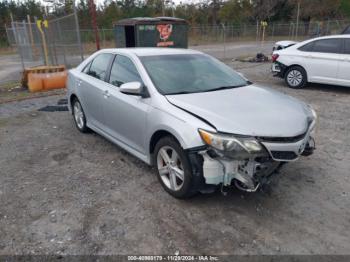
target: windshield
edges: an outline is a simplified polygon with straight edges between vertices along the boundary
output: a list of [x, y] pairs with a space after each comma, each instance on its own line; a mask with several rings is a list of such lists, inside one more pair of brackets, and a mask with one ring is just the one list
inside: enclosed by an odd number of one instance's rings
[[157, 89], [164, 95], [206, 92], [224, 89], [239, 87], [248, 85], [249, 83], [243, 78], [229, 67], [222, 63], [208, 56], [199, 54], [193, 54], [191, 55], [186, 54], [182, 55], [169, 55], [151, 56], [139, 57]]

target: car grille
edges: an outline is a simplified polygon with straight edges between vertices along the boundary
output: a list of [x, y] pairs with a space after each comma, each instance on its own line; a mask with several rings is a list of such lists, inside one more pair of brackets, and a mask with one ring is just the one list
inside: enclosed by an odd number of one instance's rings
[[257, 137], [258, 140], [262, 142], [280, 143], [293, 143], [297, 142], [305, 138], [306, 133], [304, 133], [302, 134], [297, 136], [291, 137]]
[[295, 152], [289, 151], [271, 151], [271, 154], [273, 158], [281, 160], [293, 160], [297, 158], [298, 157]]

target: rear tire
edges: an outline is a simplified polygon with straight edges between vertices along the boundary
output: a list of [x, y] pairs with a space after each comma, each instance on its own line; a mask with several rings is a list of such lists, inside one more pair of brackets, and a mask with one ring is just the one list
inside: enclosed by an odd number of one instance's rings
[[307, 75], [305, 69], [299, 66], [292, 66], [292, 67], [288, 69], [285, 75], [285, 81], [287, 85], [291, 88], [296, 89], [301, 89], [305, 87], [307, 83]]
[[194, 181], [192, 173], [192, 168], [188, 157], [186, 153], [182, 148], [175, 138], [169, 136], [160, 139], [156, 145], [155, 150], [155, 164], [156, 164], [158, 180], [159, 180], [165, 190], [171, 195], [176, 198], [182, 199], [191, 197], [197, 193], [197, 191], [194, 185]]
[[75, 124], [78, 130], [83, 133], [86, 133], [90, 131], [86, 124], [86, 117], [83, 109], [78, 99], [76, 98], [75, 98], [72, 103], [72, 107], [73, 117]]

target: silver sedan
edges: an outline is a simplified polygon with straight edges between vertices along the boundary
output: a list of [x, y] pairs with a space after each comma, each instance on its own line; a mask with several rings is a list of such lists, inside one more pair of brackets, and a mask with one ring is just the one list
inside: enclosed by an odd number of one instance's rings
[[81, 132], [92, 130], [113, 142], [148, 164], [156, 166], [159, 180], [166, 191], [175, 197], [182, 198], [191, 196], [198, 192], [210, 192], [220, 187], [224, 190], [231, 185], [248, 192], [255, 191], [270, 178], [283, 163], [297, 160], [301, 155], [307, 156], [313, 153], [314, 143], [312, 136], [316, 121], [316, 113], [310, 106], [296, 99], [266, 88], [262, 88], [252, 83], [226, 65], [210, 56], [194, 50], [157, 48], [126, 48], [124, 49], [106, 49], [95, 53], [74, 69], [70, 70], [68, 77], [68, 93], [69, 107], [76, 125]]

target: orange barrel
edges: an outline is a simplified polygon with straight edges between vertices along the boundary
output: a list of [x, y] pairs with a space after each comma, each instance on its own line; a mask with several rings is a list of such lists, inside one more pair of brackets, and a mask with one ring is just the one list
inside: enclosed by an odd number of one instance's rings
[[29, 73], [28, 76], [28, 88], [30, 92], [39, 92], [43, 90], [43, 78], [45, 74], [33, 73]]
[[65, 88], [66, 86], [67, 75], [67, 71], [64, 71], [60, 72], [53, 72], [42, 74], [44, 75], [43, 82], [43, 89], [46, 90], [56, 89]]

